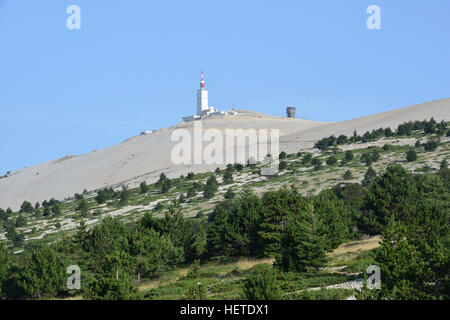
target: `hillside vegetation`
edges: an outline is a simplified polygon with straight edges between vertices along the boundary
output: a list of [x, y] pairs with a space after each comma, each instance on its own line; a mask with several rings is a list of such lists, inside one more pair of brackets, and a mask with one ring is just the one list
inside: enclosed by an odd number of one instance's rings
[[[75, 194], [73, 198], [61, 200], [50, 199], [34, 204], [24, 201], [19, 212], [0, 209], [1, 246], [0, 251], [0, 298], [54, 298], [75, 297], [89, 299], [415, 299], [448, 299], [450, 184], [450, 172], [448, 165], [450, 151], [448, 123], [431, 120], [402, 123], [396, 129], [382, 128], [361, 135], [326, 137], [316, 142], [314, 148], [300, 150], [295, 155], [282, 152], [278, 155], [280, 171], [275, 176], [261, 176], [259, 165], [235, 164], [207, 173], [182, 176], [171, 180], [163, 173], [155, 184], [147, 185], [144, 181], [138, 188], [118, 187]], [[364, 285], [368, 265], [378, 265], [381, 269], [381, 290], [368, 290]], [[82, 271], [81, 290], [68, 290], [66, 268], [71, 265], [78, 265]]]

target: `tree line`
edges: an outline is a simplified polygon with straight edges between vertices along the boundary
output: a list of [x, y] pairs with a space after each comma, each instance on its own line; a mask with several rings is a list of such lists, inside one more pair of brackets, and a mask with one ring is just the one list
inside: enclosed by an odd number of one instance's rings
[[342, 145], [350, 143], [355, 143], [360, 141], [364, 143], [377, 140], [383, 137], [400, 137], [404, 136], [408, 137], [412, 135], [412, 130], [420, 130], [427, 134], [435, 134], [438, 136], [443, 136], [445, 135], [450, 136], [450, 129], [447, 128], [447, 123], [443, 120], [438, 123], [433, 117], [429, 121], [425, 120], [421, 121], [410, 121], [399, 124], [396, 130], [392, 131], [390, 127], [375, 129], [371, 131], [366, 131], [362, 136], [358, 135], [356, 129], [352, 136], [340, 135], [336, 138], [334, 135], [323, 138], [315, 143], [314, 147], [322, 150], [326, 150], [331, 147], [337, 145]]
[[326, 253], [340, 244], [361, 234], [381, 234], [383, 238], [381, 246], [375, 250], [375, 259], [382, 271], [382, 289], [365, 298], [395, 299], [426, 298], [448, 298], [449, 282], [448, 277], [449, 257], [450, 170], [445, 168], [434, 174], [413, 175], [398, 164], [391, 164], [382, 175], [372, 177], [365, 187], [359, 184], [339, 184], [314, 196], [305, 197], [294, 187], [285, 186], [278, 190], [267, 192], [260, 196], [246, 190], [217, 204], [207, 219], [184, 217], [180, 203], [177, 199], [169, 206], [163, 218], [155, 218], [150, 211], [134, 222], [125, 223], [116, 218], [106, 218], [99, 224], [89, 229], [81, 222], [74, 236], [66, 237], [50, 245], [37, 241], [27, 243], [23, 254], [13, 255], [4, 245], [0, 249], [0, 297], [5, 299], [20, 298], [44, 298], [69, 295], [76, 293], [66, 288], [66, 268], [70, 265], [79, 265], [82, 271], [82, 294], [88, 299], [135, 299], [141, 297], [135, 286], [144, 279], [154, 278], [169, 270], [193, 263], [197, 259], [204, 262], [213, 259], [230, 259], [241, 256], [274, 257], [276, 268], [282, 272], [302, 272], [323, 267], [327, 260]]

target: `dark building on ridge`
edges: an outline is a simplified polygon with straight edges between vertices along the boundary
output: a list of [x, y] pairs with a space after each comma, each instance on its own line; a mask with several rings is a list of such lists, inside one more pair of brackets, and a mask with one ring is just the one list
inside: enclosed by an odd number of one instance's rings
[[296, 108], [291, 106], [288, 106], [286, 109], [286, 113], [288, 118], [295, 118]]

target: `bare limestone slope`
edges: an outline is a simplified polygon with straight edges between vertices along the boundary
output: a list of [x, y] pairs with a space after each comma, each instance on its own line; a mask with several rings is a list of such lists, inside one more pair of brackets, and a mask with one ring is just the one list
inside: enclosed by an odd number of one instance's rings
[[[171, 134], [175, 129], [184, 128], [192, 132], [193, 122], [177, 124], [170, 128], [159, 130], [150, 134], [133, 137], [121, 143], [105, 149], [77, 156], [72, 156], [40, 164], [11, 173], [8, 177], [0, 180], [0, 208], [10, 207], [15, 211], [24, 200], [35, 202], [50, 198], [63, 199], [83, 190], [93, 190], [109, 186], [118, 186], [125, 183], [132, 187], [145, 180], [150, 183], [156, 181], [160, 173], [164, 172], [170, 177], [177, 177], [188, 172], [204, 172], [213, 170], [218, 165], [173, 165], [171, 159], [171, 151], [176, 142], [171, 141]], [[315, 122], [306, 120], [274, 117], [244, 110], [237, 116], [223, 116], [211, 118], [202, 121], [203, 129], [214, 128], [223, 132], [228, 128], [280, 129], [280, 149], [289, 152], [296, 152], [300, 149], [310, 147], [318, 139], [333, 134], [351, 134], [356, 129], [360, 134], [368, 130], [389, 126], [394, 128], [403, 121], [428, 119], [434, 117], [437, 121], [450, 119], [450, 99], [443, 99], [360, 118], [334, 123]]]
[[397, 109], [381, 113], [359, 118], [334, 123], [311, 130], [301, 130], [293, 134], [287, 135], [280, 139], [281, 143], [284, 147], [286, 152], [294, 152], [299, 145], [305, 147], [310, 146], [316, 141], [326, 136], [344, 134], [348, 136], [352, 135], [355, 129], [360, 136], [367, 131], [383, 127], [385, 128], [390, 127], [393, 131], [400, 124], [404, 122], [418, 120], [420, 121], [434, 117], [436, 121], [446, 120], [447, 122], [450, 118], [450, 98], [438, 100]]

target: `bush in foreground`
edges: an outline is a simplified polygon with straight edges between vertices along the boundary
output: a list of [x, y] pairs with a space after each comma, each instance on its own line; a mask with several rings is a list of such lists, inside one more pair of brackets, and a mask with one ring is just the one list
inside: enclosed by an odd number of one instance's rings
[[245, 281], [244, 288], [244, 294], [246, 299], [251, 300], [277, 300], [281, 298], [281, 291], [279, 286], [277, 282], [276, 270], [267, 264], [259, 264], [253, 268]]

